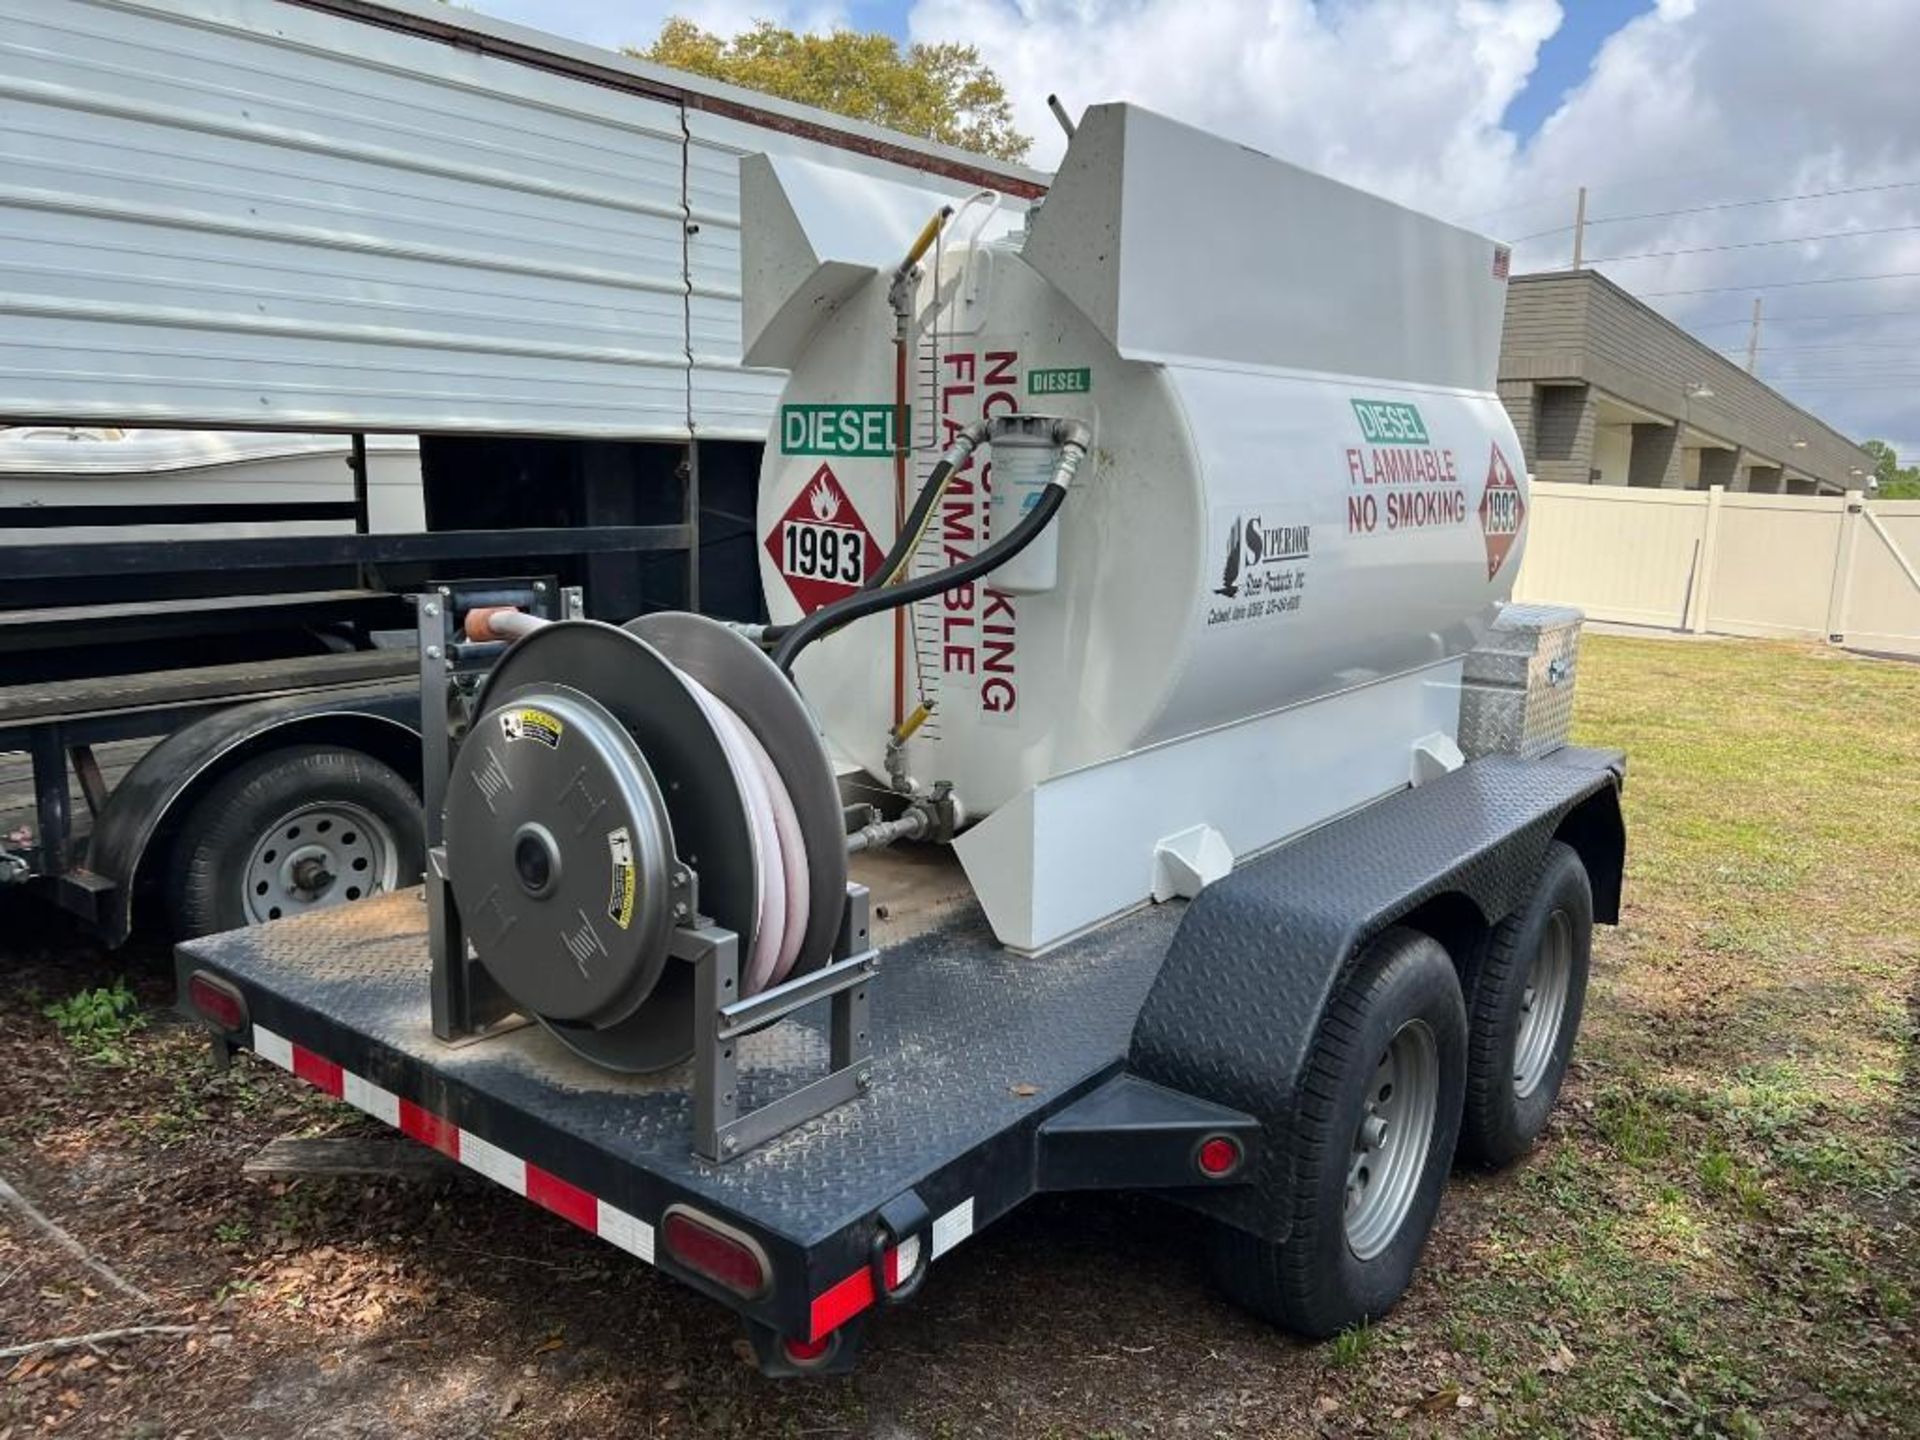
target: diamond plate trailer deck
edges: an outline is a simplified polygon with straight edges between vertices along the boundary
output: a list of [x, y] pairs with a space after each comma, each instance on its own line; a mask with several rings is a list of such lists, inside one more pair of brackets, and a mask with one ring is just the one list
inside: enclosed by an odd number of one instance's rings
[[[1551, 837], [1571, 842], [1591, 867], [1602, 918], [1614, 916], [1621, 867], [1617, 754], [1569, 749], [1541, 762], [1492, 757], [1336, 821], [1244, 866], [1193, 901], [1142, 910], [1034, 959], [1000, 950], [974, 907], [884, 950], [871, 998], [872, 1084], [858, 1099], [723, 1165], [700, 1160], [689, 1148], [692, 1103], [684, 1070], [631, 1078], [591, 1067], [534, 1024], [450, 1046], [433, 1038], [428, 1009], [427, 909], [416, 891], [182, 944], [176, 961], [184, 1009], [192, 976], [207, 973], [233, 986], [246, 1010], [228, 1037], [738, 1309], [766, 1335], [820, 1339], [873, 1306], [881, 1211], [911, 1196], [933, 1259], [1043, 1189], [1154, 1187], [1252, 1231], [1269, 1228], [1249, 1213], [1280, 1167], [1296, 1071], [1325, 999], [1356, 947], [1383, 926], [1471, 906], [1481, 929], [1505, 915]], [[691, 1205], [752, 1237], [770, 1259], [773, 1283], [756, 1299], [731, 1293], [655, 1254], [655, 1231], [672, 1205]], [[816, 1074], [827, 1052], [825, 1004], [740, 1040], [742, 1100], [761, 1104]], [[1203, 1136], [1232, 1135], [1245, 1159], [1213, 1184], [1190, 1163]], [[1248, 1079], [1249, 1055], [1271, 1053], [1271, 1073]], [[1284, 914], [1290, 900], [1319, 924]], [[1274, 1021], [1266, 1043], [1247, 1030]]]

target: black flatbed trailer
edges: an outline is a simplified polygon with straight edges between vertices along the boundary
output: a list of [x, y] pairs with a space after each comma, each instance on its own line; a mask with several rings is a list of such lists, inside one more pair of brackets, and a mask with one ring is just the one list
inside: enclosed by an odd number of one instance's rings
[[[1596, 919], [1616, 919], [1623, 843], [1616, 798], [1624, 763], [1615, 752], [1566, 749], [1542, 761], [1491, 756], [1323, 826], [1244, 866], [1194, 899], [1139, 910], [1035, 958], [999, 948], [971, 901], [927, 931], [881, 950], [870, 1002], [869, 1080], [854, 1101], [722, 1164], [695, 1155], [689, 1066], [654, 1076], [620, 1077], [582, 1061], [536, 1024], [451, 1044], [435, 1039], [429, 1002], [428, 907], [415, 891], [182, 944], [176, 954], [182, 1009], [209, 1018], [191, 990], [197, 976], [229, 988], [240, 1007], [215, 1044], [245, 1046], [739, 1310], [769, 1370], [779, 1371], [779, 1345], [851, 1336], [882, 1296], [909, 1235], [934, 1259], [1042, 1190], [1151, 1189], [1236, 1227], [1283, 1237], [1289, 1217], [1271, 1202], [1292, 1160], [1286, 1145], [1309, 1051], [1329, 998], [1368, 939], [1395, 925], [1429, 925], [1470, 970], [1478, 934], [1522, 904], [1553, 841], [1575, 848], [1592, 874]], [[771, 1260], [772, 1282], [761, 1295], [740, 1295], [676, 1264], [655, 1239], [666, 1217], [682, 1205], [737, 1231]], [[739, 1041], [743, 1101], [760, 1104], [816, 1075], [829, 1048], [825, 1003]], [[1195, 1163], [1206, 1141], [1229, 1136], [1239, 1153], [1223, 1172]]]

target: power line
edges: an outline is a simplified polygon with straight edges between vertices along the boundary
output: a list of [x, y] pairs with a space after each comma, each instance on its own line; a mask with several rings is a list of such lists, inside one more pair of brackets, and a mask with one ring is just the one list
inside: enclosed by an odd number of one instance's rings
[[[1757, 348], [1762, 355], [1788, 351], [1849, 351], [1861, 349], [1886, 349], [1908, 351], [1920, 354], [1920, 341], [1877, 341], [1864, 340], [1848, 342], [1828, 341], [1810, 343], [1762, 344]], [[1725, 353], [1733, 353], [1736, 348], [1744, 354], [1744, 347], [1730, 347], [1718, 347]]]
[[1920, 379], [1892, 381], [1817, 380], [1806, 382], [1788, 378], [1777, 381], [1778, 385], [1804, 389], [1878, 390], [1895, 389], [1905, 391], [1920, 391]]
[[[1802, 201], [1920, 187], [1920, 180], [1838, 188], [1784, 196], [1717, 202], [1673, 209], [1586, 219], [1587, 226], [1679, 217], [1692, 214], [1797, 202]], [[1515, 245], [1572, 231], [1573, 225], [1564, 225], [1514, 239], [1508, 242]]]
[[1841, 239], [1864, 238], [1920, 230], [1920, 223], [1791, 237], [1786, 237], [1694, 247], [1628, 253], [1614, 256], [1594, 257], [1587, 262], [1592, 265], [1659, 258], [1666, 258]]
[[[1729, 173], [1776, 172], [1784, 166], [1805, 159], [1804, 155], [1779, 157], [1762, 157], [1685, 170], [1644, 173], [1634, 179], [1616, 182], [1603, 187], [1609, 194], [1645, 190], [1668, 182]], [[1566, 204], [1574, 186], [1568, 185], [1552, 195], [1541, 194], [1537, 199], [1517, 201], [1498, 208], [1473, 213], [1468, 219], [1478, 220], [1518, 210], [1551, 204]]]
[[1854, 276], [1824, 277], [1800, 280], [1635, 292], [1641, 299], [1662, 297], [1788, 288], [1845, 283], [1860, 283], [1894, 279], [1920, 278], [1920, 271], [1906, 271]]
[[[1770, 326], [1783, 323], [1860, 319], [1875, 319], [1894, 316], [1920, 316], [1920, 309], [1895, 309], [1867, 312], [1849, 312], [1797, 313], [1779, 317], [1767, 316]], [[1745, 327], [1751, 324], [1751, 317], [1694, 323], [1686, 327], [1691, 329], [1722, 328], [1737, 326]]]
[[1899, 358], [1882, 365], [1867, 363], [1851, 363], [1838, 360], [1804, 362], [1800, 368], [1774, 369], [1768, 373], [1779, 379], [1835, 379], [1853, 376], [1887, 378], [1920, 378], [1920, 369], [1914, 369], [1912, 358]]

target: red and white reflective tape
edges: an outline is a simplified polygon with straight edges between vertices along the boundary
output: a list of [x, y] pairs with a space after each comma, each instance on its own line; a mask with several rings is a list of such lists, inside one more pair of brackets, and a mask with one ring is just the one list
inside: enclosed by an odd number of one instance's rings
[[654, 1226], [430, 1111], [387, 1090], [257, 1023], [253, 1028], [253, 1048], [260, 1055], [326, 1093], [351, 1104], [533, 1202], [647, 1262], [654, 1262]]
[[[346, 1102], [650, 1264], [655, 1256], [654, 1226], [494, 1144], [471, 1131], [377, 1085], [264, 1026], [253, 1025], [253, 1049], [259, 1055], [328, 1094]], [[863, 1266], [813, 1299], [810, 1314], [811, 1339], [819, 1340], [875, 1302], [871, 1271]], [[933, 1220], [928, 1245], [928, 1264], [974, 1233], [973, 1200], [971, 1196]], [[893, 1286], [914, 1274], [921, 1240], [913, 1235], [888, 1256], [888, 1283]]]

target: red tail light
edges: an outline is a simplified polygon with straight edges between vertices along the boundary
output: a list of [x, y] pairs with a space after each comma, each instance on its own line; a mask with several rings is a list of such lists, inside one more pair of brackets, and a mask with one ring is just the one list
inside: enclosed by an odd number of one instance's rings
[[672, 1206], [663, 1217], [661, 1236], [665, 1251], [682, 1266], [747, 1299], [759, 1298], [771, 1287], [771, 1265], [758, 1243], [738, 1230], [682, 1206]]
[[248, 1024], [247, 1010], [243, 997], [232, 985], [204, 971], [197, 971], [188, 979], [187, 998], [193, 1009], [206, 1021], [224, 1032], [237, 1033], [246, 1029]]
[[789, 1362], [800, 1368], [808, 1368], [825, 1360], [833, 1349], [838, 1332], [815, 1340], [806, 1340], [787, 1338], [782, 1341], [783, 1352]]
[[1216, 1135], [1205, 1140], [1196, 1153], [1195, 1162], [1201, 1173], [1211, 1179], [1222, 1179], [1239, 1169], [1244, 1153], [1238, 1141], [1228, 1136]]

